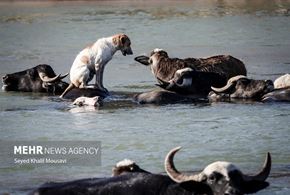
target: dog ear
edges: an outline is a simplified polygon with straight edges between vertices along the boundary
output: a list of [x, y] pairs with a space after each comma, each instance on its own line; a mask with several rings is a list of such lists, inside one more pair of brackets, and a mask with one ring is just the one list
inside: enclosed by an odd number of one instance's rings
[[124, 45], [126, 41], [127, 37], [125, 35], [121, 35], [120, 40], [121, 44]]
[[126, 35], [122, 34], [118, 34], [118, 35], [113, 36], [113, 44], [119, 46], [121, 46], [125, 44], [127, 38]]

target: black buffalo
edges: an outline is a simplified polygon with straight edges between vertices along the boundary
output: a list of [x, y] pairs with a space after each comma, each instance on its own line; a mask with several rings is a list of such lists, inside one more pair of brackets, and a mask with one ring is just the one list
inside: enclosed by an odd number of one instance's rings
[[50, 93], [55, 94], [60, 94], [65, 90], [68, 85], [67, 83], [62, 81], [63, 78], [67, 76], [67, 74], [62, 76], [61, 74], [57, 75], [55, 73], [51, 67], [50, 65], [42, 64], [41, 64], [32, 68], [22, 71], [10, 74], [6, 74], [2, 79], [3, 83], [3, 90], [8, 91], [34, 92]]
[[200, 103], [207, 102], [207, 98], [206, 100], [203, 95], [189, 95], [181, 94], [174, 92], [161, 89], [157, 89], [155, 90], [138, 94], [136, 94], [133, 96], [133, 100], [140, 104], [155, 104], [162, 105], [166, 104], [185, 103], [193, 103], [198, 102]]
[[30, 194], [35, 195], [89, 195], [116, 195], [174, 195], [176, 194], [191, 195], [201, 194], [206, 195], [219, 195], [223, 194], [232, 195], [238, 195], [254, 193], [267, 187], [269, 183], [265, 181], [269, 175], [271, 168], [271, 157], [268, 152], [263, 168], [258, 174], [251, 176], [243, 174], [233, 163], [217, 161], [207, 166], [204, 170], [197, 174], [184, 174], [179, 172], [175, 167], [173, 162], [174, 154], [181, 148], [175, 148], [168, 153], [165, 160], [165, 169], [168, 175], [154, 174], [143, 170], [139, 168], [135, 169], [136, 171], [130, 172], [123, 169], [119, 172], [114, 177], [85, 179], [61, 183], [46, 183]]
[[186, 95], [195, 94], [203, 95], [207, 95], [209, 92], [212, 86], [220, 87], [226, 84], [227, 80], [226, 77], [214, 72], [205, 72], [192, 70], [191, 68], [186, 68], [176, 71], [174, 76], [174, 78], [167, 82], [159, 78], [157, 78], [160, 84], [156, 85], [159, 86], [164, 89]]
[[230, 78], [228, 81], [226, 86], [220, 88], [212, 87], [213, 91], [209, 93], [209, 96], [208, 96], [210, 100], [221, 100], [242, 99], [249, 99], [253, 100], [260, 101], [264, 95], [274, 90], [274, 86], [272, 81], [270, 80], [258, 80], [250, 79], [242, 75], [241, 75]]

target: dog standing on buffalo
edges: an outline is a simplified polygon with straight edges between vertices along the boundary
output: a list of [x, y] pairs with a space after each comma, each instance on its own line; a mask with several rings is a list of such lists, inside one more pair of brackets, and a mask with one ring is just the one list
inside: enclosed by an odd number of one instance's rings
[[107, 90], [103, 85], [103, 75], [105, 66], [112, 58], [116, 51], [120, 50], [124, 56], [133, 54], [131, 47], [131, 42], [128, 36], [124, 34], [118, 34], [110, 37], [98, 39], [95, 43], [87, 47], [80, 52], [76, 57], [74, 61], [70, 70], [70, 84], [60, 97], [64, 97], [67, 92], [74, 88], [92, 88], [92, 86], [88, 86], [88, 84], [93, 78], [96, 74], [96, 81], [94, 87], [103, 91], [107, 92]]

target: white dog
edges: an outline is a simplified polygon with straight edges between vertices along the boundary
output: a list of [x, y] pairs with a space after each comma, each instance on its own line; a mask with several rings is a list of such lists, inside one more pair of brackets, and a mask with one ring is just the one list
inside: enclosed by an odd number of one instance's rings
[[69, 91], [74, 88], [91, 88], [93, 86], [88, 86], [88, 82], [92, 80], [94, 75], [96, 75], [96, 80], [95, 85], [93, 88], [97, 88], [104, 91], [108, 91], [103, 87], [103, 74], [105, 66], [112, 58], [116, 51], [120, 50], [124, 56], [133, 54], [131, 47], [131, 42], [128, 36], [124, 34], [118, 34], [113, 36], [105, 38], [98, 39], [93, 45], [87, 47], [80, 52], [76, 57], [71, 68], [70, 73], [70, 82], [71, 82], [67, 88], [60, 97], [62, 98]]

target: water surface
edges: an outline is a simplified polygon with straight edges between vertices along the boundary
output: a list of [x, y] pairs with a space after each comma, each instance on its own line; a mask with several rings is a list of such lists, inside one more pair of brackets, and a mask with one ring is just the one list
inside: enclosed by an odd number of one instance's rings
[[[111, 174], [111, 168], [116, 162], [125, 158], [133, 159], [142, 167], [153, 172], [163, 172], [163, 160], [169, 150], [176, 146], [183, 146], [175, 161], [178, 168], [182, 170], [199, 170], [211, 162], [218, 160], [232, 161], [247, 173], [253, 173], [261, 168], [266, 152], [270, 151], [273, 159], [272, 175], [269, 179], [271, 186], [257, 194], [290, 194], [290, 167], [290, 104], [284, 103], [225, 103], [181, 104], [162, 106], [143, 106], [134, 104], [122, 96], [115, 99], [100, 109], [88, 108], [75, 108], [68, 102], [56, 101], [58, 98], [28, 93], [0, 92], [0, 140], [95, 140], [102, 141], [102, 166], [88, 167], [62, 167], [50, 166], [45, 168], [36, 166], [26, 167], [9, 167], [0, 169], [0, 193], [23, 194], [46, 181], [62, 181], [90, 177], [107, 176]], [[258, 79], [274, 79], [284, 73], [290, 72], [290, 42], [289, 1], [261, 1], [181, 1], [159, 2], [151, 1], [123, 2], [88, 2], [0, 3], [0, 75], [18, 71], [43, 63], [51, 64], [57, 73], [64, 73], [68, 71], [75, 56], [82, 48], [99, 38], [122, 32], [128, 34], [131, 38], [134, 55], [124, 57], [118, 52], [106, 68], [104, 78], [105, 86], [111, 91], [118, 91], [132, 93], [153, 90], [155, 81], [148, 68], [134, 62], [133, 57], [140, 54], [148, 53], [156, 47], [163, 48], [173, 57], [205, 57], [218, 54], [230, 54], [244, 61], [247, 67], [250, 77]]]

